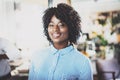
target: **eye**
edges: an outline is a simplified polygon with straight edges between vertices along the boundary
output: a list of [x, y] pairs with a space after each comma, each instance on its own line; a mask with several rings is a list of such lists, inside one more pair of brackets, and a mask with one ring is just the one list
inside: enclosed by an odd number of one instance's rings
[[62, 28], [66, 26], [65, 25], [64, 23], [60, 23], [59, 22], [58, 27]]
[[49, 23], [48, 27], [54, 27], [54, 24], [53, 23]]

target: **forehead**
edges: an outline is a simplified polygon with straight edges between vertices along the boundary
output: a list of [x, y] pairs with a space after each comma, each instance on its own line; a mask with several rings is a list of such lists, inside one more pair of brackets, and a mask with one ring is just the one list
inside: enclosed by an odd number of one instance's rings
[[51, 20], [50, 18], [50, 23], [61, 23], [65, 24], [65, 22], [64, 22], [55, 16], [52, 16]]
[[55, 21], [60, 21], [58, 22], [62, 21], [55, 16], [52, 16], [50, 21], [54, 22]]

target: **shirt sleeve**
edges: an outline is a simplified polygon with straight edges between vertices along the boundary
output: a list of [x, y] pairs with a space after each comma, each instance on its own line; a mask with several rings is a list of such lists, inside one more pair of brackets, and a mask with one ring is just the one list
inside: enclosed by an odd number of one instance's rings
[[29, 73], [28, 80], [34, 80], [34, 68], [32, 62], [29, 69]]
[[[93, 72], [90, 60], [87, 60], [84, 68], [86, 70], [83, 70], [84, 75], [83, 76], [82, 78], [85, 80], [93, 80]], [[82, 79], [81, 78], [81, 80], [82, 80]]]
[[[45, 51], [40, 49], [40, 50], [35, 51], [32, 55], [30, 61], [29, 73], [28, 80], [44, 80], [46, 79], [42, 79], [40, 76], [40, 72], [39, 74], [40, 71], [39, 71], [42, 59], [41, 61], [42, 58], [43, 60], [44, 56], [43, 56], [45, 53], [46, 49]], [[49, 51], [49, 50], [48, 49], [48, 51]], [[44, 53], [44, 54], [43, 54], [43, 53]]]
[[35, 62], [37, 58], [36, 56], [38, 55], [35, 55], [31, 57], [29, 70], [28, 80], [39, 80], [37, 78], [38, 74], [37, 69], [35, 72], [36, 67], [35, 66], [36, 63]]
[[90, 60], [89, 59], [84, 57], [82, 60], [78, 60], [76, 64], [78, 66], [76, 66], [79, 73], [80, 74], [79, 79], [80, 80], [93, 80], [93, 74]]

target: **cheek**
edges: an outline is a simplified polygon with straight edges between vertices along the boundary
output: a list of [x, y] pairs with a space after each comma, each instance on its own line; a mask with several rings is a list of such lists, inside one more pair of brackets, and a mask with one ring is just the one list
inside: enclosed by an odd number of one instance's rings
[[48, 28], [48, 35], [51, 35], [49, 34], [53, 31], [52, 30]]
[[52, 30], [48, 30], [48, 35], [50, 39], [52, 38], [51, 31]]
[[65, 33], [67, 37], [69, 36], [69, 32], [68, 31]]
[[68, 29], [66, 29], [62, 31], [64, 35], [68, 38], [69, 34]]

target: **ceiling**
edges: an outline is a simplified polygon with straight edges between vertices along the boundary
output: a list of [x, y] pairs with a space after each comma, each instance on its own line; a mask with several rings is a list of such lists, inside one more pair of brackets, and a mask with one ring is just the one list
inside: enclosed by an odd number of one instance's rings
[[[83, 13], [85, 13], [88, 12], [86, 13], [93, 12], [100, 12], [113, 11], [120, 10], [120, 0], [71, 0], [71, 5], [77, 9], [79, 11]], [[48, 6], [48, 1], [48, 0], [17, 0], [15, 1], [19, 1], [35, 4], [37, 4], [41, 6]], [[49, 1], [53, 1], [53, 4], [57, 3], [56, 4], [60, 2], [66, 2], [69, 0], [50, 0]]]
[[120, 10], [120, 0], [71, 0], [72, 6], [73, 6], [79, 11], [83, 13], [87, 13], [86, 12], [88, 13], [93, 12], [102, 12], [115, 11]]

